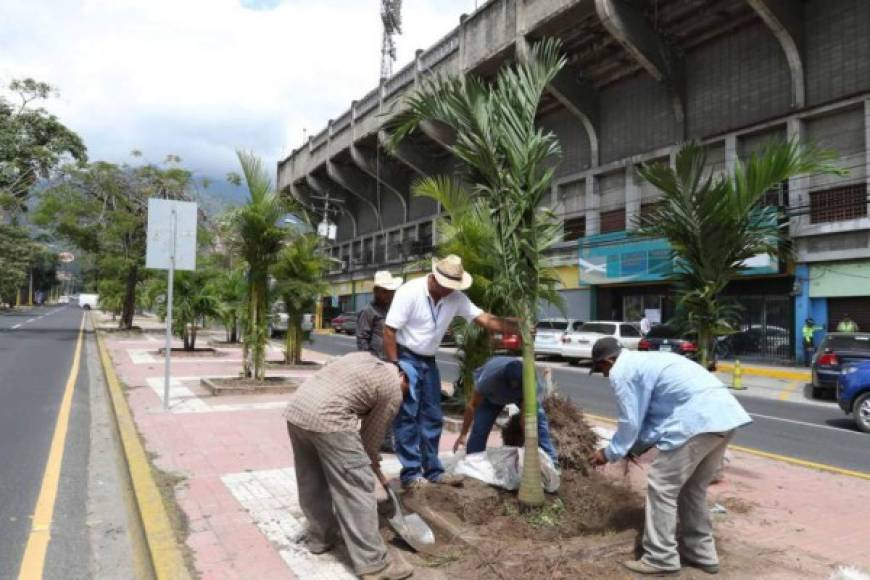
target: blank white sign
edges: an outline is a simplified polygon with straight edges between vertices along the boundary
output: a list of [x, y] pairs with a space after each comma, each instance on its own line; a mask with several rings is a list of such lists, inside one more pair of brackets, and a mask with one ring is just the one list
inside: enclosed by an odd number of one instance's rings
[[148, 217], [146, 263], [146, 268], [155, 269], [169, 269], [173, 249], [172, 244], [173, 219], [175, 222], [175, 270], [196, 270], [197, 203], [153, 198], [148, 201]]

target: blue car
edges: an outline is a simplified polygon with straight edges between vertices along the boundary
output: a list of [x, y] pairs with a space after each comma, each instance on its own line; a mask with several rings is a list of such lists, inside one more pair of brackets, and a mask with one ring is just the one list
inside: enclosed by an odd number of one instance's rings
[[837, 384], [837, 398], [839, 406], [847, 415], [851, 414], [860, 430], [870, 433], [870, 361], [847, 365], [842, 371]]

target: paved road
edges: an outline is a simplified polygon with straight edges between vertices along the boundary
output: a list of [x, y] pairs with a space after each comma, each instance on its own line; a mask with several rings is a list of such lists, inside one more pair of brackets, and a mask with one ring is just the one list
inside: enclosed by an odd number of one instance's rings
[[[36, 307], [31, 309], [0, 315], [0, 538], [0, 578], [16, 578], [30, 529], [31, 518], [42, 483], [47, 457], [64, 391], [69, 375], [83, 312], [76, 307]], [[87, 476], [90, 420], [88, 379], [86, 365], [82, 364], [73, 396], [69, 427], [61, 473], [59, 491], [53, 516], [52, 535], [45, 566], [45, 578], [84, 578], [88, 576], [88, 536], [86, 532]]]
[[[738, 398], [754, 420], [753, 424], [739, 431], [733, 442], [737, 445], [840, 468], [870, 473], [870, 435], [859, 432], [835, 404], [821, 405], [754, 397], [750, 394], [738, 393]], [[602, 376], [588, 376], [588, 368], [555, 367], [553, 371], [553, 379], [561, 392], [581, 405], [588, 413], [612, 418], [616, 416], [617, 407], [608, 383]], [[355, 349], [352, 337], [329, 335], [317, 335], [312, 349], [331, 354], [342, 354]], [[444, 350], [437, 356], [444, 381], [452, 381], [456, 379], [458, 366], [449, 350]]]

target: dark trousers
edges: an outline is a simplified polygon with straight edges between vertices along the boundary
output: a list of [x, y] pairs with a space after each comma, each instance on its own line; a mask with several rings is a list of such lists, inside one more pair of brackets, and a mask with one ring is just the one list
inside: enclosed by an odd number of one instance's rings
[[[466, 450], [469, 454], [485, 451], [488, 437], [498, 416], [505, 407], [484, 399], [475, 411], [471, 433], [466, 446]], [[551, 439], [546, 414], [539, 403], [538, 408], [538, 446], [557, 464], [558, 458]], [[516, 404], [522, 405], [522, 400]]]
[[409, 385], [415, 396], [406, 396], [394, 421], [394, 430], [396, 454], [402, 466], [400, 477], [402, 483], [407, 483], [422, 476], [431, 481], [437, 481], [444, 472], [438, 453], [443, 421], [443, 414], [441, 406], [441, 383], [440, 374], [434, 357], [423, 357], [403, 348], [398, 355], [401, 361], [411, 363], [414, 376], [408, 375]]

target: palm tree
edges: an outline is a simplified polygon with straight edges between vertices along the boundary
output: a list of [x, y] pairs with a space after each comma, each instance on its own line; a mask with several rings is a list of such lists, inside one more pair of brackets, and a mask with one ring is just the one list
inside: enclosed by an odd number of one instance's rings
[[325, 275], [333, 261], [320, 250], [320, 239], [315, 234], [299, 234], [280, 252], [273, 274], [276, 281], [275, 292], [285, 306], [288, 317], [285, 350], [285, 364], [297, 364], [301, 361], [302, 339], [302, 323], [304, 314], [314, 307], [318, 296], [328, 290], [329, 286], [325, 281]]
[[[172, 332], [182, 340], [184, 351], [194, 351], [199, 327], [204, 325], [207, 318], [218, 316], [220, 311], [220, 298], [215, 289], [213, 282], [215, 274], [210, 271], [198, 270], [196, 271], [181, 271], [176, 274], [173, 286], [173, 309]], [[149, 294], [165, 296], [167, 288], [165, 280], [159, 279], [149, 289]], [[166, 300], [156, 303], [158, 315], [165, 318], [166, 314]]]
[[418, 129], [422, 122], [437, 122], [456, 133], [450, 151], [464, 166], [462, 181], [452, 177], [454, 187], [460, 191], [467, 184], [467, 192], [485, 208], [495, 232], [491, 257], [496, 273], [487, 292], [503, 301], [509, 311], [517, 314], [522, 338], [525, 448], [523, 477], [519, 492], [520, 502], [527, 506], [540, 506], [544, 501], [538, 454], [536, 380], [532, 334], [542, 288], [556, 284], [552, 271], [545, 267], [545, 251], [560, 238], [559, 225], [553, 214], [541, 207], [553, 176], [551, 161], [562, 153], [556, 135], [539, 128], [535, 122], [538, 106], [544, 91], [565, 63], [558, 41], [544, 40], [525, 50], [518, 51], [518, 62], [500, 70], [493, 81], [473, 77], [432, 78], [424, 80], [421, 90], [407, 98], [407, 110], [398, 115], [393, 126], [395, 143]]
[[217, 274], [212, 283], [215, 292], [219, 300], [219, 306], [217, 315], [223, 323], [226, 333], [226, 342], [231, 344], [238, 342], [238, 332], [246, 311], [246, 293], [247, 285], [243, 270], [235, 269], [224, 270]]
[[244, 376], [263, 381], [265, 373], [265, 352], [267, 340], [267, 318], [269, 307], [269, 274], [288, 234], [279, 222], [289, 209], [289, 202], [273, 190], [271, 180], [261, 160], [251, 153], [239, 151], [237, 153], [246, 185], [250, 196], [248, 202], [232, 214], [232, 222], [235, 226], [237, 250], [247, 264], [247, 304], [243, 372]]
[[641, 166], [639, 175], [662, 192], [661, 200], [650, 213], [637, 220], [637, 234], [646, 237], [667, 239], [672, 249], [681, 304], [691, 331], [697, 334], [701, 363], [709, 366], [715, 337], [731, 333], [734, 307], [722, 299], [722, 293], [728, 283], [738, 276], [746, 261], [754, 256], [767, 254], [776, 259], [788, 256], [790, 252], [787, 236], [788, 221], [780, 218], [777, 208], [762, 205], [762, 198], [767, 191], [793, 176], [810, 173], [843, 173], [829, 162], [834, 158], [829, 153], [793, 142], [769, 144], [759, 155], [752, 155], [746, 163], [738, 162], [731, 175], [712, 175], [707, 168], [704, 148], [696, 143], [687, 143], [678, 151], [674, 168], [662, 163]]

